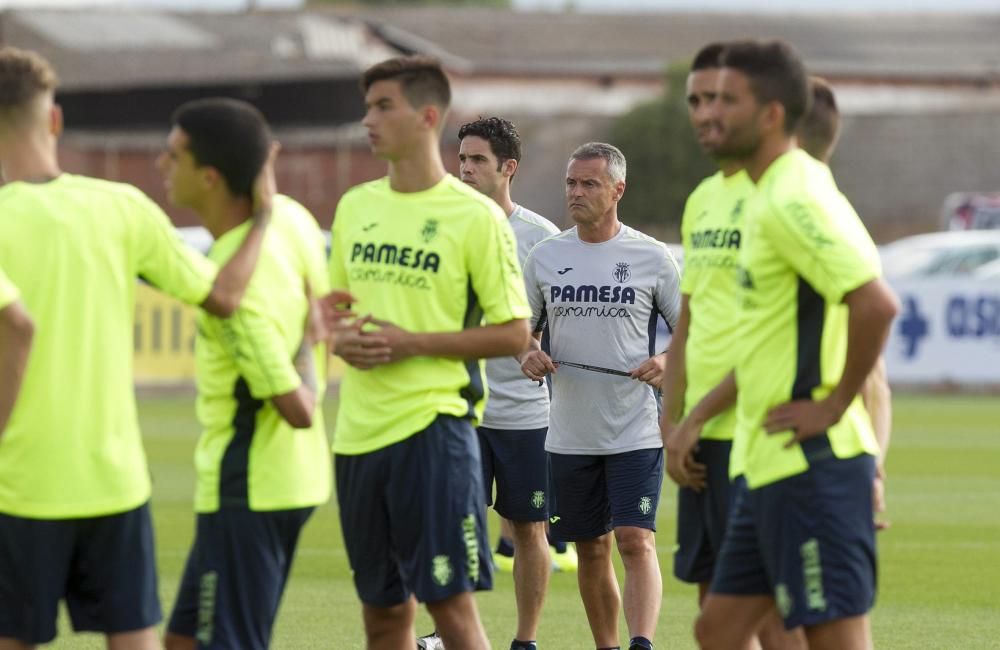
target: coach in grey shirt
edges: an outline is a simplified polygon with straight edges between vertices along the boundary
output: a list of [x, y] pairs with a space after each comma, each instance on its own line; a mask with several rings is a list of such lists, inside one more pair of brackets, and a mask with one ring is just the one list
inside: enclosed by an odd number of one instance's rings
[[566, 176], [566, 201], [576, 227], [541, 241], [527, 256], [524, 272], [535, 327], [548, 324], [551, 340], [551, 357], [536, 344], [520, 357], [522, 373], [535, 381], [553, 373], [553, 392], [546, 449], [549, 458], [551, 531], [555, 537], [576, 542], [579, 555], [579, 587], [597, 647], [618, 647], [618, 612], [621, 599], [612, 563], [612, 530], [625, 568], [624, 611], [633, 649], [650, 648], [660, 609], [662, 586], [654, 539], [656, 509], [663, 476], [663, 453], [655, 399], [667, 358], [653, 349], [657, 318], [662, 315], [672, 329], [680, 313], [679, 270], [664, 244], [619, 222], [616, 208], [625, 190], [626, 161], [619, 150], [610, 144], [590, 143], [580, 147], [571, 155]]

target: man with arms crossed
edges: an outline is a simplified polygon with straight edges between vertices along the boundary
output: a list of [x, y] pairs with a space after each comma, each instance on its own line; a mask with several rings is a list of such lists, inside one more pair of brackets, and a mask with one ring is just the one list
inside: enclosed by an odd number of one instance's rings
[[[546, 527], [548, 514], [545, 439], [548, 424], [549, 400], [547, 386], [526, 379], [513, 356], [487, 360], [486, 366], [488, 398], [482, 422], [478, 430], [487, 503], [510, 525], [515, 554], [513, 567], [518, 624], [511, 650], [528, 650], [534, 648], [540, 614], [548, 583], [550, 564]], [[528, 253], [539, 241], [560, 231], [551, 221], [512, 202], [510, 188], [521, 158], [521, 138], [511, 122], [492, 116], [463, 125], [458, 132], [461, 180], [494, 200], [507, 215], [517, 241], [518, 260], [522, 264]], [[492, 500], [494, 479], [496, 483], [496, 501]]]
[[160, 617], [149, 506], [151, 488], [136, 415], [132, 375], [134, 296], [137, 276], [189, 304], [198, 304], [211, 313], [226, 317], [236, 309], [256, 262], [270, 209], [271, 191], [264, 173], [257, 185], [254, 218], [240, 249], [213, 280], [214, 264], [183, 245], [162, 210], [135, 188], [61, 172], [56, 153], [63, 116], [54, 101], [55, 75], [48, 63], [33, 53], [5, 47], [0, 52], [0, 161], [7, 184], [0, 189], [0, 264], [22, 292], [24, 303], [38, 325], [21, 395], [0, 445], [0, 648], [23, 648], [50, 641], [55, 636], [58, 601], [65, 597], [74, 630], [106, 633], [110, 648], [159, 648], [155, 626]]
[[810, 101], [807, 74], [796, 54], [783, 42], [728, 44], [723, 59], [716, 110], [722, 135], [716, 154], [740, 161], [758, 187], [745, 216], [751, 227], [740, 252], [739, 332], [745, 342], [733, 372], [696, 407], [710, 410], [737, 397], [737, 449], [748, 489], [737, 502], [695, 634], [702, 648], [735, 648], [747, 643], [770, 610], [776, 605], [789, 629], [803, 624], [809, 648], [869, 648], [871, 643], [867, 614], [875, 597], [875, 556], [872, 485], [877, 444], [858, 392], [876, 360], [897, 309], [896, 299], [880, 279], [877, 251], [856, 214], [835, 185], [828, 168], [795, 147], [795, 130]]
[[0, 439], [16, 402], [22, 382], [34, 331], [34, 325], [20, 301], [18, 290], [10, 281], [0, 267]]
[[[326, 502], [331, 490], [331, 466], [318, 396], [324, 388], [323, 373], [316, 368], [316, 355], [324, 368], [326, 349], [304, 334], [310, 309], [310, 286], [326, 294], [324, 240], [313, 219], [313, 232], [298, 236], [297, 219], [302, 208], [287, 197], [277, 196], [257, 267], [238, 311], [227, 320], [201, 313], [196, 344], [197, 413], [202, 429], [195, 454], [197, 481], [195, 493], [196, 532], [166, 636], [167, 650], [206, 648], [262, 650], [270, 644], [271, 631], [302, 527], [316, 506]], [[166, 151], [158, 160], [172, 204], [194, 210], [215, 239], [209, 258], [224, 264], [251, 225], [253, 180], [265, 164], [271, 145], [271, 136], [262, 115], [247, 103], [226, 99], [206, 99], [185, 103], [175, 113]]]
[[[621, 600], [612, 562], [612, 530], [625, 568], [624, 611], [633, 649], [651, 649], [662, 596], [662, 582], [655, 550], [655, 515], [663, 477], [662, 441], [657, 426], [657, 395], [667, 354], [655, 354], [656, 320], [661, 314], [672, 329], [679, 314], [678, 270], [665, 245], [619, 222], [617, 206], [625, 190], [626, 161], [619, 149], [605, 143], [588, 143], [578, 148], [569, 159], [565, 188], [569, 213], [578, 226], [543, 241], [531, 251], [524, 266], [535, 330], [547, 323], [551, 339], [551, 358], [534, 340], [533, 349], [521, 356], [522, 371], [534, 381], [554, 373], [550, 424], [545, 447], [549, 456], [552, 536], [576, 543], [579, 557], [578, 582], [597, 648], [618, 648], [618, 612]], [[621, 376], [563, 366], [559, 368], [559, 360], [626, 372]]]
[[425, 602], [447, 650], [476, 650], [489, 647], [471, 591], [492, 586], [485, 526], [485, 499], [478, 442], [473, 426], [485, 392], [480, 358], [515, 355], [527, 347], [529, 312], [514, 237], [505, 215], [496, 203], [445, 172], [438, 143], [450, 101], [450, 86], [438, 62], [424, 57], [400, 57], [373, 66], [361, 77], [367, 111], [363, 121], [374, 154], [390, 163], [388, 176], [353, 188], [341, 199], [334, 222], [330, 268], [331, 286], [356, 295], [358, 313], [370, 314], [338, 332], [336, 351], [350, 364], [342, 380], [334, 446], [338, 500], [345, 543], [363, 610], [368, 648], [394, 650], [413, 646], [416, 600]]
[[[664, 379], [664, 401], [661, 425], [667, 457], [667, 472], [678, 485], [677, 530], [678, 547], [674, 557], [674, 574], [680, 581], [699, 584], [699, 603], [705, 601], [742, 471], [737, 463], [729, 464], [737, 418], [733, 404], [703, 425], [695, 453], [681, 453], [680, 416], [687, 413], [732, 370], [740, 344], [736, 321], [733, 317], [737, 290], [736, 268], [745, 232], [744, 207], [756, 188], [738, 161], [717, 158], [721, 171], [703, 181], [687, 200], [681, 228], [685, 265], [682, 282], [681, 315], [671, 343], [671, 353]], [[724, 44], [713, 43], [702, 48], [695, 57], [687, 81], [687, 100], [691, 122], [702, 149], [714, 157], [720, 134], [713, 112]], [[760, 644], [766, 649], [803, 647], [805, 642], [800, 632], [786, 632], [776, 610], [759, 631]]]

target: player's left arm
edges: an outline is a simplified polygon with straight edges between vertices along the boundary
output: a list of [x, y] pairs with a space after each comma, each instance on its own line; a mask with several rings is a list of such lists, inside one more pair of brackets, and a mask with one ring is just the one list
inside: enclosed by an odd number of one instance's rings
[[[891, 436], [891, 393], [884, 358], [880, 357], [865, 381], [861, 394], [872, 423], [879, 450], [876, 467], [876, 476], [873, 486], [873, 510], [876, 514], [884, 512], [886, 508], [885, 491], [885, 482], [886, 478], [885, 463]], [[888, 522], [879, 519], [876, 523], [877, 528], [882, 529], [889, 527]]]
[[786, 403], [771, 410], [763, 425], [771, 433], [790, 430], [794, 433], [787, 447], [824, 432], [839, 421], [850, 404], [857, 395], [880, 355], [899, 306], [894, 294], [880, 277], [877, 251], [859, 219], [842, 195], [829, 196], [823, 201], [804, 199], [778, 206], [772, 211], [774, 216], [761, 221], [761, 230], [772, 242], [777, 253], [829, 303], [843, 302], [848, 310], [847, 352], [844, 369], [838, 384], [828, 396], [820, 400], [805, 399]]
[[18, 300], [0, 308], [0, 437], [5, 428], [15, 405], [19, 393], [28, 359], [34, 333], [34, 325], [27, 312]]

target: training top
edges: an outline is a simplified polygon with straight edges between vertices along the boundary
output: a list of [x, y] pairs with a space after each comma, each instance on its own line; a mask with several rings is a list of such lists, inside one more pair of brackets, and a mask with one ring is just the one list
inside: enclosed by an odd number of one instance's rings
[[[324, 386], [320, 381], [312, 428], [296, 430], [282, 418], [269, 398], [291, 392], [303, 383], [292, 362], [302, 342], [308, 307], [304, 286], [310, 272], [326, 272], [323, 262], [317, 270], [314, 257], [303, 256], [303, 243], [322, 255], [326, 243], [318, 232], [310, 236], [290, 211], [300, 209], [289, 199], [276, 200], [257, 266], [238, 310], [228, 320], [200, 313], [196, 346], [197, 414], [203, 430], [194, 455], [198, 477], [195, 498], [195, 511], [205, 513], [229, 506], [260, 511], [284, 510], [319, 505], [328, 499], [331, 489], [331, 464], [320, 405]], [[219, 237], [208, 256], [221, 265], [233, 256], [251, 225], [249, 221]], [[315, 346], [314, 358], [321, 360], [322, 346]], [[316, 289], [325, 294], [325, 285]], [[324, 367], [318, 366], [319, 379]]]
[[[331, 288], [349, 290], [359, 301], [353, 309], [414, 332], [456, 332], [488, 322], [498, 324], [530, 316], [513, 233], [506, 216], [495, 202], [449, 175], [429, 189], [410, 193], [395, 192], [386, 177], [354, 187], [340, 200], [333, 225], [330, 267]], [[338, 454], [361, 454], [378, 450], [422, 431], [440, 414], [480, 419], [486, 386], [481, 362], [421, 355], [365, 371], [348, 366], [342, 380], [333, 449]]]
[[[838, 188], [828, 168], [799, 149], [781, 155], [764, 173], [747, 208], [750, 230], [740, 254], [740, 353], [735, 370], [738, 390], [737, 441], [745, 435], [745, 444], [734, 444], [734, 451], [745, 455], [742, 461], [749, 488], [756, 488], [806, 471], [809, 466], [799, 444], [785, 449], [792, 432], [768, 435], [762, 426], [769, 409], [794, 399], [823, 399], [833, 391], [843, 374], [847, 342], [847, 309], [842, 303], [844, 295], [881, 275], [877, 250], [859, 217]], [[855, 398], [840, 421], [827, 432], [834, 455], [839, 458], [878, 453], [878, 446], [860, 397]]]
[[210, 294], [215, 265], [182, 243], [163, 211], [133, 186], [67, 174], [45, 183], [14, 182], [0, 188], [0, 263], [19, 289], [36, 328], [21, 395], [0, 444], [0, 512], [23, 517], [53, 519], [99, 516], [132, 510], [150, 499], [150, 481], [137, 420], [132, 371], [135, 279], [139, 277], [188, 304], [199, 304]]
[[[754, 191], [754, 184], [743, 170], [727, 177], [721, 171], [701, 182], [686, 202], [681, 229], [684, 252], [684, 267], [680, 290], [689, 297], [690, 322], [685, 352], [686, 374], [686, 391], [684, 397], [684, 416], [688, 414], [704, 396], [722, 381], [735, 365], [736, 351], [740, 345], [734, 315], [737, 305], [737, 266], [745, 227], [744, 214], [745, 203]], [[702, 430], [701, 438], [715, 440], [732, 440], [735, 430], [735, 406], [708, 421]]]
[[10, 281], [4, 272], [2, 268], [0, 268], [0, 309], [3, 309], [17, 301], [19, 297], [19, 292], [15, 286]]
[[[673, 330], [680, 311], [678, 266], [664, 244], [625, 225], [611, 240], [597, 244], [581, 241], [575, 227], [542, 241], [529, 253], [524, 270], [534, 327], [547, 323], [550, 337], [550, 356], [555, 360], [586, 364], [623, 371], [631, 371], [659, 351], [654, 349], [657, 318], [661, 314]], [[657, 399], [653, 387], [634, 379], [563, 366], [552, 377], [553, 396], [545, 448], [553, 453], [603, 455], [663, 446], [659, 429]]]
[[[548, 388], [530, 380], [521, 371], [519, 363], [512, 356], [486, 360], [486, 371], [488, 390], [488, 398], [481, 426], [503, 430], [522, 430], [542, 428], [548, 426], [549, 408]], [[517, 204], [508, 219], [515, 235], [519, 262], [522, 266], [530, 250], [543, 239], [559, 232], [558, 228], [549, 220]]]

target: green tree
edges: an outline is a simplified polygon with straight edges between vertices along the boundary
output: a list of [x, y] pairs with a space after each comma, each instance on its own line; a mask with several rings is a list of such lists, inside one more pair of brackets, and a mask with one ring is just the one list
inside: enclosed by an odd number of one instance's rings
[[621, 212], [628, 222], [656, 236], [679, 242], [679, 227], [686, 199], [701, 180], [715, 171], [715, 163], [701, 151], [689, 122], [686, 104], [686, 79], [689, 68], [685, 65], [673, 65], [665, 72], [665, 88], [662, 96], [651, 102], [637, 107], [616, 120], [612, 128], [613, 141], [625, 154], [628, 164], [628, 188], [621, 202]]

